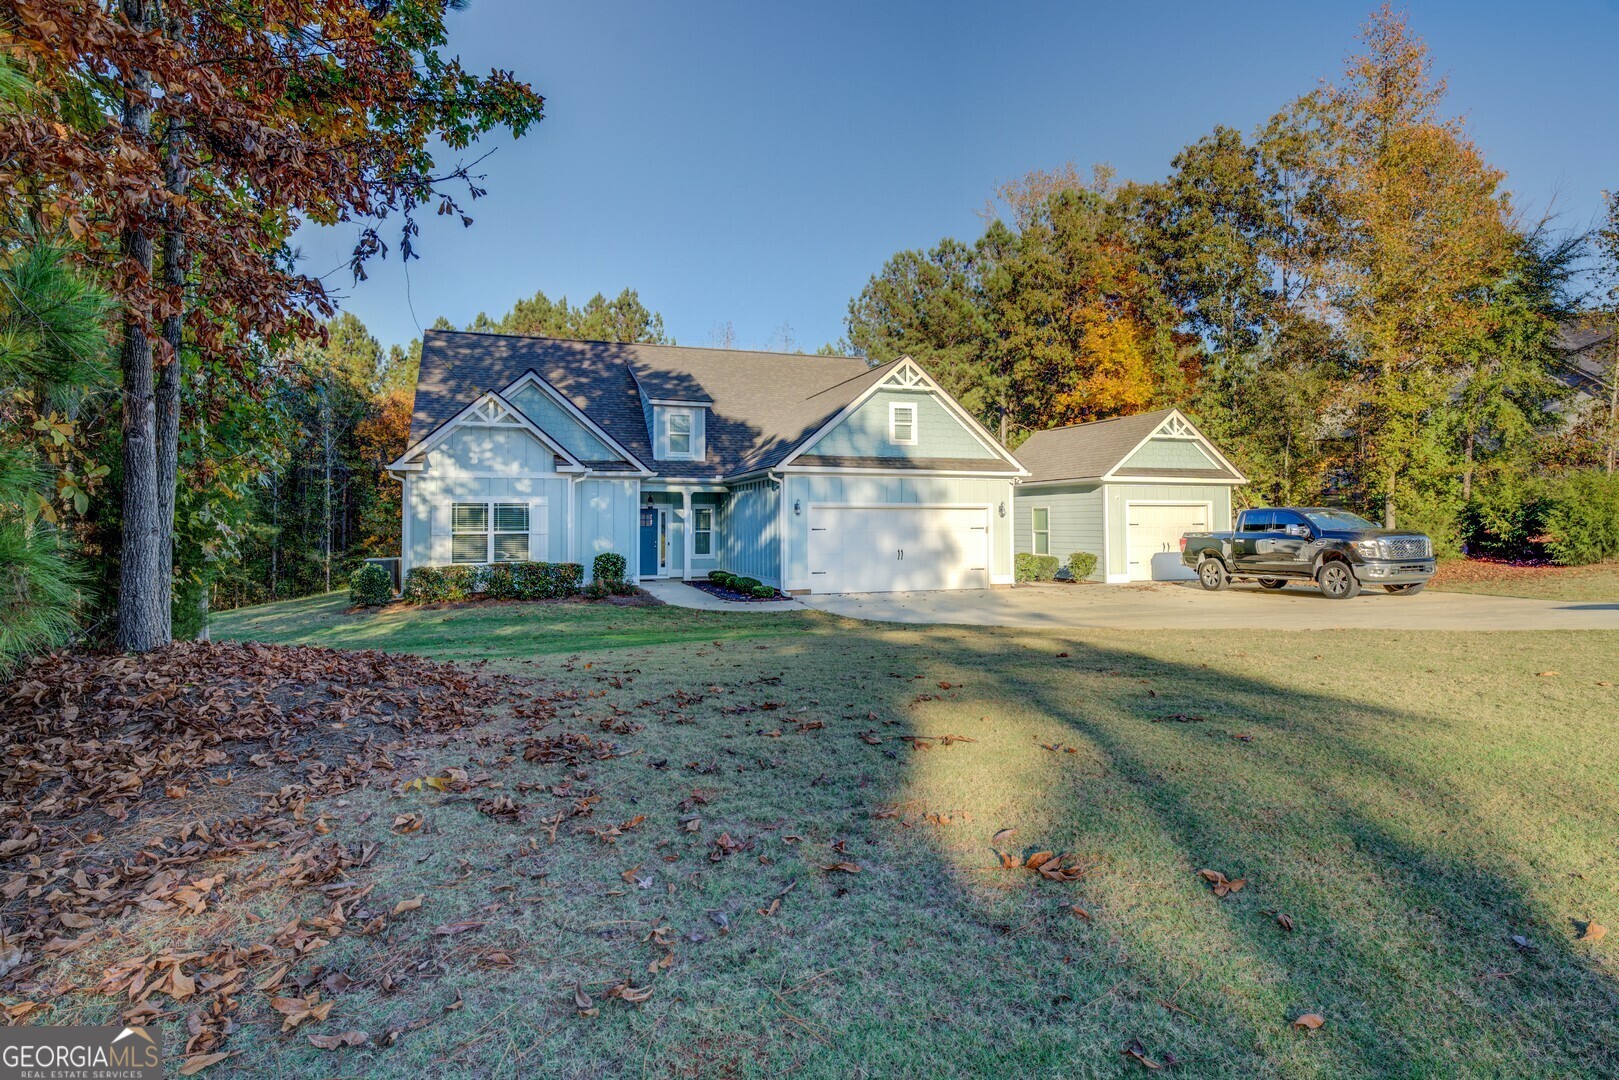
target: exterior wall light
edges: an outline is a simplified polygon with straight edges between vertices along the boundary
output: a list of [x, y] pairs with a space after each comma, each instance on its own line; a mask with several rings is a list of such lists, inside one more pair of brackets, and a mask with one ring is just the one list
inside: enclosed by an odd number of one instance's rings
[[998, 510], [999, 516], [1003, 518], [1006, 516], [1007, 510], [1006, 504], [1004, 500], [999, 503]]
[[801, 515], [801, 501], [796, 499], [793, 505], [793, 509], [795, 516]]

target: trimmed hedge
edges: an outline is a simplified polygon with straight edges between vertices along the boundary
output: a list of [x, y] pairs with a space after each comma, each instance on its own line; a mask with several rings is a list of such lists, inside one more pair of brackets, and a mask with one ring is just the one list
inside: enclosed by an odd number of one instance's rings
[[598, 581], [610, 582], [621, 582], [626, 579], [628, 571], [627, 561], [624, 556], [615, 552], [603, 552], [594, 557], [592, 568], [592, 578]]
[[1067, 568], [1072, 579], [1076, 581], [1086, 580], [1095, 572], [1099, 558], [1095, 553], [1083, 551], [1077, 551], [1070, 554], [1067, 561]]
[[1060, 564], [1056, 556], [1025, 553], [1016, 553], [1014, 559], [1015, 581], [1046, 581], [1055, 580]]
[[375, 607], [386, 604], [393, 599], [392, 577], [382, 566], [372, 563], [366, 563], [354, 571], [349, 577], [349, 589], [351, 603], [357, 606]]
[[408, 571], [403, 598], [412, 603], [461, 601], [476, 598], [530, 600], [559, 598], [577, 594], [583, 577], [583, 565], [571, 563], [514, 562], [488, 565], [419, 566]]
[[734, 577], [729, 586], [741, 592], [751, 592], [762, 584], [758, 579], [751, 577]]
[[775, 588], [767, 585], [760, 584], [751, 589], [751, 594], [756, 597], [761, 598], [774, 598], [776, 594]]

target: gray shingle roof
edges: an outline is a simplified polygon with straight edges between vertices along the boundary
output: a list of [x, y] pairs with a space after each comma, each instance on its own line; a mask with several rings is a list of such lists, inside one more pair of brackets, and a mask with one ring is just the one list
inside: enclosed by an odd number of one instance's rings
[[[1032, 474], [1026, 482], [1090, 479], [1099, 478], [1115, 470], [1174, 410], [1162, 409], [1151, 412], [1053, 429], [1034, 434], [1015, 451], [1015, 455]], [[1178, 469], [1155, 468], [1119, 470], [1121, 476], [1168, 476], [1187, 479], [1238, 479], [1238, 475], [1226, 469]]]
[[[412, 417], [411, 444], [417, 442], [489, 390], [499, 390], [532, 369], [652, 470], [669, 475], [729, 475], [774, 465], [887, 371], [887, 367], [870, 368], [863, 359], [640, 344], [600, 342], [470, 332], [430, 330], [425, 333]], [[651, 398], [711, 402], [706, 433], [706, 462], [654, 461], [637, 381]]]

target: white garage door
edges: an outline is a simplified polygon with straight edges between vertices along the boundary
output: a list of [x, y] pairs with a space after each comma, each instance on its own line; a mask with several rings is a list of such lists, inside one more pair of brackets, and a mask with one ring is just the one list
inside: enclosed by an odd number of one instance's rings
[[988, 588], [989, 541], [987, 509], [896, 506], [810, 507], [808, 561], [812, 592], [877, 592]]
[[1205, 504], [1154, 504], [1134, 503], [1127, 506], [1127, 531], [1128, 575], [1131, 580], [1164, 580], [1191, 576], [1180, 563], [1180, 539], [1184, 533], [1208, 530], [1209, 511]]

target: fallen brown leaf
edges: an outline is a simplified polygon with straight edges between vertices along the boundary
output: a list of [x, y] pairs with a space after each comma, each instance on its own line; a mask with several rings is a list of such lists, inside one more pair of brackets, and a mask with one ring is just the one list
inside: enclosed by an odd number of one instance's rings
[[1299, 1016], [1292, 1022], [1293, 1026], [1310, 1030], [1319, 1029], [1326, 1021], [1322, 1015], [1315, 1013], [1307, 1013]]
[[836, 863], [822, 866], [823, 870], [829, 872], [837, 871], [852, 874], [857, 874], [861, 872], [861, 868], [856, 864], [846, 861], [841, 861]]
[[229, 1052], [218, 1052], [191, 1056], [184, 1059], [178, 1072], [182, 1076], [192, 1076], [235, 1055], [236, 1051]]
[[323, 1035], [311, 1033], [306, 1036], [309, 1042], [317, 1048], [331, 1050], [343, 1046], [361, 1046], [369, 1042], [369, 1035], [362, 1031], [349, 1031], [340, 1034], [332, 1035]]
[[1579, 939], [1579, 940], [1592, 943], [1603, 940], [1608, 928], [1592, 919], [1587, 924]]
[[460, 920], [435, 927], [433, 933], [440, 936], [452, 936], [480, 929], [486, 924], [482, 921], [472, 920]]
[[415, 897], [399, 901], [390, 912], [393, 917], [421, 908], [425, 901], [425, 894], [420, 894]]

